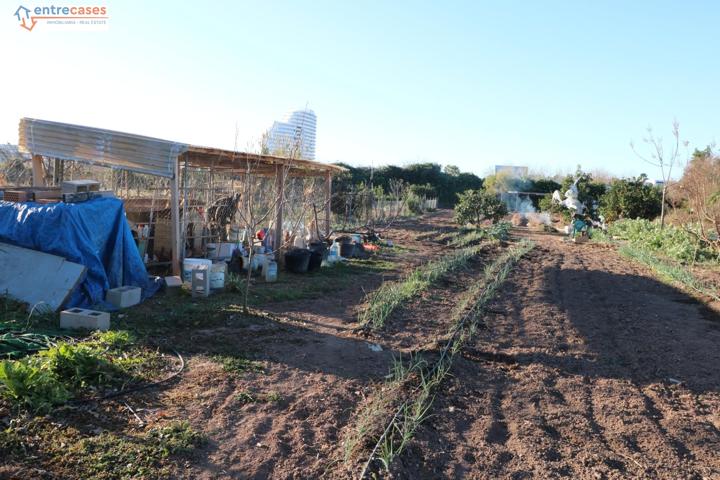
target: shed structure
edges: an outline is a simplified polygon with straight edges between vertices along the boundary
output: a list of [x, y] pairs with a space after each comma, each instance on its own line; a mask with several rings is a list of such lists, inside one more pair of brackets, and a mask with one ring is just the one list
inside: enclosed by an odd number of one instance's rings
[[[274, 218], [275, 225], [282, 226], [286, 178], [299, 177], [313, 177], [323, 179], [324, 191], [324, 229], [326, 234], [330, 234], [332, 176], [346, 170], [338, 166], [307, 160], [205, 147], [104, 129], [22, 117], [19, 126], [19, 149], [32, 156], [33, 185], [39, 187], [46, 186], [48, 182], [43, 160], [55, 162], [53, 179], [49, 183], [61, 183], [64, 162], [71, 161], [113, 169], [167, 178], [170, 184], [169, 200], [172, 252], [172, 269], [175, 274], [179, 273], [184, 250], [186, 230], [181, 228], [181, 207], [184, 195], [187, 201], [187, 183], [181, 192], [181, 170], [195, 169], [232, 175], [249, 175], [273, 178], [275, 187]], [[279, 252], [283, 239], [281, 233], [274, 236], [274, 249]]]

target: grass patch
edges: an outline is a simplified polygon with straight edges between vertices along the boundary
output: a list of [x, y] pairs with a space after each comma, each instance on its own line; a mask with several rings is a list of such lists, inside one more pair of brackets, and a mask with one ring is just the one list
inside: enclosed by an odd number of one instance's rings
[[221, 365], [224, 371], [232, 374], [239, 375], [248, 372], [264, 372], [262, 365], [258, 362], [241, 355], [216, 354], [209, 358], [213, 361]]
[[362, 310], [359, 315], [359, 321], [362, 328], [371, 329], [379, 329], [383, 327], [388, 317], [403, 303], [418, 295], [436, 282], [445, 275], [464, 267], [470, 259], [474, 257], [482, 250], [483, 246], [473, 246], [455, 252], [415, 269], [404, 279], [400, 281], [383, 283], [380, 288], [366, 296], [367, 307]]
[[[395, 268], [395, 264], [389, 260], [378, 258], [372, 258], [365, 260], [351, 260], [339, 263], [331, 267], [325, 267], [316, 272], [304, 274], [294, 274], [286, 272], [280, 272], [277, 282], [271, 283], [258, 282], [251, 285], [249, 297], [250, 303], [254, 306], [259, 306], [270, 303], [318, 298], [324, 296], [330, 291], [335, 291], [347, 288], [358, 283], [358, 276], [373, 275]], [[245, 281], [243, 276], [239, 284], [239, 291], [241, 291]]]

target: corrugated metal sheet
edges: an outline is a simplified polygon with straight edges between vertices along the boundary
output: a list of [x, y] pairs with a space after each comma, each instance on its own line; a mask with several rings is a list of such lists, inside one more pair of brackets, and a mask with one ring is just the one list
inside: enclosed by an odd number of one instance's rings
[[173, 162], [177, 161], [177, 156], [188, 150], [188, 145], [154, 138], [103, 129], [28, 118], [22, 118], [19, 127], [19, 146], [21, 151], [49, 157], [75, 161], [166, 177], [173, 177]]

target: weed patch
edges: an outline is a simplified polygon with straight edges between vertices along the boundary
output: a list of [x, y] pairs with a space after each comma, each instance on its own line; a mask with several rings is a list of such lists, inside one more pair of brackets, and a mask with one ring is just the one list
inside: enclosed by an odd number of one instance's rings
[[264, 372], [262, 365], [258, 362], [241, 355], [218, 354], [211, 357], [211, 360], [221, 365], [224, 371], [232, 374], [239, 375], [246, 372]]
[[93, 335], [84, 341], [75, 343], [61, 342], [53, 347], [36, 354], [17, 360], [0, 360], [0, 395], [19, 407], [38, 412], [47, 412], [54, 406], [64, 403], [70, 399], [86, 392], [113, 387], [123, 387], [126, 383], [145, 379], [144, 375], [154, 367], [159, 367], [159, 357], [155, 352], [144, 351], [136, 356], [127, 350], [132, 338], [126, 332], [108, 332]]
[[282, 395], [277, 392], [273, 391], [267, 393], [261, 394], [255, 394], [251, 392], [247, 391], [242, 391], [235, 396], [236, 400], [241, 403], [245, 404], [254, 403], [279, 403], [283, 401]]
[[661, 230], [659, 223], [640, 219], [635, 220], [625, 219], [612, 223], [608, 229], [608, 234], [615, 238], [627, 241], [640, 249], [656, 252], [671, 259], [684, 262], [718, 262], [717, 255], [708, 244], [700, 240], [700, 237], [692, 233], [691, 225], [685, 229], [676, 227], [672, 225], [667, 225]]

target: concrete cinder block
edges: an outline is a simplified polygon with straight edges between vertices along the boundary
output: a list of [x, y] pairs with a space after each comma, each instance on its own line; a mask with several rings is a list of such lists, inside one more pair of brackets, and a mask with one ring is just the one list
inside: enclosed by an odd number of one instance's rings
[[126, 286], [109, 289], [106, 295], [106, 301], [110, 303], [117, 308], [125, 308], [133, 306], [140, 303], [141, 299], [141, 293], [142, 289], [140, 287]]
[[167, 295], [172, 296], [179, 296], [182, 292], [183, 282], [181, 276], [164, 276], [165, 287], [165, 291]]
[[109, 330], [110, 324], [110, 314], [106, 312], [96, 311], [78, 308], [73, 308], [61, 312], [60, 319], [60, 327], [64, 329], [81, 329], [100, 330], [105, 331]]
[[210, 290], [210, 271], [206, 268], [197, 268], [192, 270], [191, 275], [191, 291], [192, 297], [196, 297], [200, 296], [205, 297], [209, 296]]
[[182, 287], [183, 282], [180, 276], [165, 276], [164, 279], [166, 287], [169, 288]]

